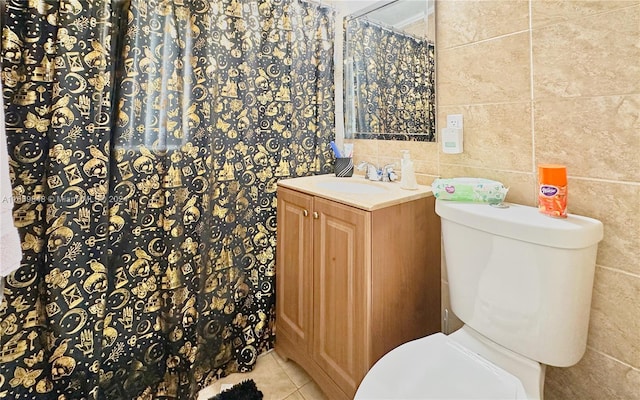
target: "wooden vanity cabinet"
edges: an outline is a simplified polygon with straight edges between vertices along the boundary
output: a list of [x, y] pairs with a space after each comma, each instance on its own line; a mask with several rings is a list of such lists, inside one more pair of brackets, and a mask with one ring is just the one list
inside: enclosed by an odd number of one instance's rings
[[277, 205], [276, 330], [276, 352], [283, 357], [295, 361], [309, 374], [330, 399], [352, 399], [362, 378], [375, 362], [387, 352], [401, 344], [440, 331], [440, 222], [434, 211], [434, 197], [430, 196], [370, 211], [279, 186]]

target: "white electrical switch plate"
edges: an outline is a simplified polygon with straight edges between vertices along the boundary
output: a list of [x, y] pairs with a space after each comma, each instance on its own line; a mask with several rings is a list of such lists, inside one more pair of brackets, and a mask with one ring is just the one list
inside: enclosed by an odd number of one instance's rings
[[452, 115], [447, 115], [447, 127], [450, 128], [454, 128], [463, 129], [463, 115], [461, 114], [450, 114]]
[[444, 154], [458, 154], [463, 152], [463, 130], [460, 128], [453, 128], [450, 127], [446, 128], [442, 128], [441, 133], [442, 149]]

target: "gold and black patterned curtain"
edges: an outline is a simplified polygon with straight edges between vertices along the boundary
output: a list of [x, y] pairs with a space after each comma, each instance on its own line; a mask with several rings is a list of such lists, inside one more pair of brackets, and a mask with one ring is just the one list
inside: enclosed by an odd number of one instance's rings
[[368, 134], [384, 134], [409, 140], [435, 141], [435, 89], [434, 85], [435, 71], [434, 43], [427, 39], [422, 39], [384, 27], [363, 18], [350, 19], [346, 24], [348, 43], [352, 56], [350, 68], [354, 91], [354, 129], [357, 137], [373, 137]]
[[9, 0], [6, 5], [2, 38], [2, 81], [15, 208], [14, 219], [21, 232], [23, 255], [22, 268], [6, 278], [5, 298], [0, 308], [0, 397], [27, 399], [193, 399], [200, 388], [231, 372], [252, 370], [257, 356], [273, 345], [276, 206], [276, 182], [282, 178], [331, 172], [331, 159], [327, 145], [334, 135], [333, 37], [334, 17], [332, 10], [297, 0], [171, 0]]

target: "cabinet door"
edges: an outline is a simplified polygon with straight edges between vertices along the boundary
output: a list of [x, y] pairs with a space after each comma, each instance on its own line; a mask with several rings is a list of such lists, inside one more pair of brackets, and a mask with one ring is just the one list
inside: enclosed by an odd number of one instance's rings
[[311, 352], [312, 313], [313, 309], [312, 302], [313, 288], [313, 222], [312, 217], [313, 197], [297, 192], [279, 187], [277, 203], [277, 236], [276, 303], [276, 311], [277, 335], [285, 335], [298, 348]]
[[370, 213], [316, 197], [314, 203], [314, 211], [318, 213], [314, 225], [314, 323], [313, 358], [344, 392], [349, 398], [353, 398], [358, 385], [364, 376], [369, 366], [368, 304], [370, 298], [368, 268], [370, 264]]

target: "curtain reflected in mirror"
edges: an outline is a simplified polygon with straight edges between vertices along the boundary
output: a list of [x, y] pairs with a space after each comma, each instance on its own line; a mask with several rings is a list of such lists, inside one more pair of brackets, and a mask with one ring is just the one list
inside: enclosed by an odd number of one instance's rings
[[345, 18], [345, 62], [344, 66], [345, 86], [345, 134], [347, 138], [368, 139], [435, 141], [435, 57], [434, 35], [429, 33], [429, 23], [433, 31], [433, 8], [429, 11], [427, 1], [398, 0]]

